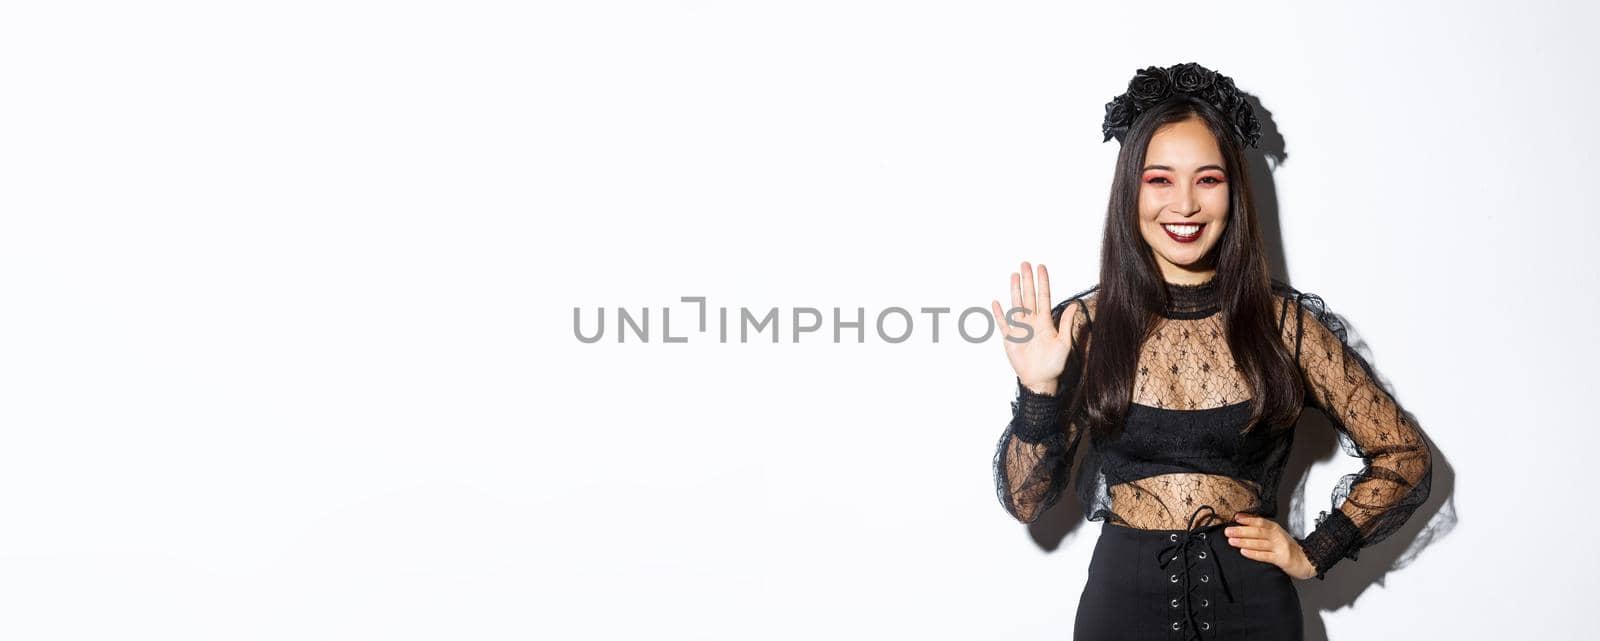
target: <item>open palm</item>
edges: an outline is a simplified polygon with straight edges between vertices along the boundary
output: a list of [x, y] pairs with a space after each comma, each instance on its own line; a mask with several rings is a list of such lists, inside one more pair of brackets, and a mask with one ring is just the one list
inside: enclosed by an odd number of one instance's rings
[[[1023, 308], [1008, 319], [997, 300], [992, 301], [992, 310], [1006, 340], [1002, 341], [1009, 361], [1023, 385], [1038, 393], [1054, 394], [1071, 350], [1071, 328], [1076, 306], [1067, 305], [1059, 327], [1068, 329], [1060, 332], [1053, 318], [1048, 272], [1043, 264], [1038, 266], [1037, 287], [1032, 266], [1024, 260], [1020, 273], [1014, 272], [1010, 275], [1011, 308]], [[1030, 333], [1024, 327], [1031, 328], [1032, 337], [1018, 343]]]

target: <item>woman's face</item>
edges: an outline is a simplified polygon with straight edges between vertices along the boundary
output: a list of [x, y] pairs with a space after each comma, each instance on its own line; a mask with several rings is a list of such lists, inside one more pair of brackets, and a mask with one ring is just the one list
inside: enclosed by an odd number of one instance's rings
[[1217, 140], [1199, 118], [1192, 116], [1185, 120], [1165, 125], [1154, 134], [1148, 146], [1138, 199], [1140, 228], [1167, 282], [1190, 284], [1206, 281], [1215, 273], [1210, 255], [1226, 226], [1229, 209], [1229, 176], [1225, 175], [1223, 158]]

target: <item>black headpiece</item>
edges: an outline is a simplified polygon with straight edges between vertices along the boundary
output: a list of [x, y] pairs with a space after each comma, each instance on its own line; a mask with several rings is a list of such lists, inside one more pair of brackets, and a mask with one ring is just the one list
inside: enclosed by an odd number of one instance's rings
[[1129, 84], [1127, 91], [1108, 102], [1102, 129], [1105, 136], [1103, 143], [1114, 137], [1121, 143], [1131, 124], [1140, 114], [1162, 101], [1181, 95], [1191, 95], [1212, 104], [1232, 125], [1239, 141], [1254, 148], [1260, 135], [1260, 126], [1249, 103], [1235, 86], [1232, 79], [1193, 62], [1162, 68], [1151, 66], [1137, 72]]

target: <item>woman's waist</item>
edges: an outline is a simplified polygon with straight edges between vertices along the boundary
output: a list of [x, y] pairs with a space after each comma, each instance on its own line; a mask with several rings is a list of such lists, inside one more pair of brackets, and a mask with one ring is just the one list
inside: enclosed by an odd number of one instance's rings
[[1102, 524], [1102, 531], [1106, 533], [1128, 536], [1145, 536], [1155, 538], [1162, 538], [1171, 535], [1182, 535], [1186, 533], [1209, 533], [1231, 525], [1239, 525], [1231, 517], [1227, 519], [1219, 519], [1190, 528], [1142, 527], [1122, 522], [1117, 522], [1107, 518]]
[[[1208, 497], [1215, 500], [1208, 500], [1206, 495], [1187, 496], [1181, 499], [1166, 497], [1171, 501], [1137, 501], [1122, 500], [1113, 493], [1113, 499], [1100, 514], [1104, 517], [1105, 526], [1135, 533], [1153, 533], [1157, 535], [1176, 533], [1209, 531], [1237, 523], [1236, 516], [1242, 513], [1272, 518], [1276, 511], [1262, 501], [1253, 500], [1249, 497]], [[1174, 504], [1181, 506], [1175, 510], [1167, 506]]]

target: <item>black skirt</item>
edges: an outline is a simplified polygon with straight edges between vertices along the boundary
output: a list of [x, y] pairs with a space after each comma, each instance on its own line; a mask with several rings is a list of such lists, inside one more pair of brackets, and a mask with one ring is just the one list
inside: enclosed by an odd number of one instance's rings
[[1244, 557], [1237, 548], [1229, 544], [1223, 528], [1237, 523], [1223, 522], [1181, 530], [1144, 530], [1106, 522], [1097, 541], [1076, 615], [1074, 641], [1303, 640], [1302, 613], [1294, 580], [1273, 564]]

